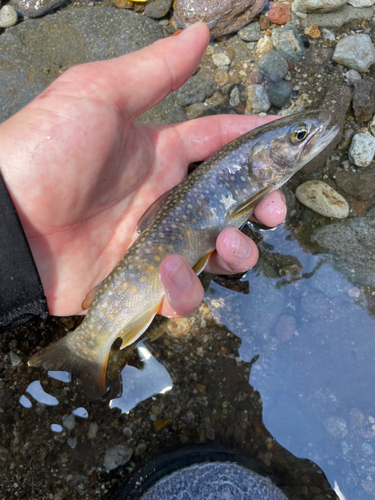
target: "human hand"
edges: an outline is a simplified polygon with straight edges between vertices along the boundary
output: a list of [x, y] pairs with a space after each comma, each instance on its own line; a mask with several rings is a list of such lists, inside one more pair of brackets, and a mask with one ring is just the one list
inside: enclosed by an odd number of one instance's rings
[[[177, 37], [161, 40], [143, 50], [112, 60], [85, 64], [69, 69], [27, 106], [0, 126], [0, 168], [20, 218], [40, 275], [51, 314], [64, 316], [79, 313], [82, 301], [88, 291], [105, 278], [120, 259], [136, 236], [135, 224], [150, 203], [186, 177], [189, 163], [203, 160], [235, 138], [270, 119], [253, 116], [213, 116], [174, 125], [134, 125], [134, 118], [151, 107], [171, 91], [180, 87], [196, 69], [209, 41], [209, 32], [205, 25], [197, 23]], [[181, 256], [170, 256], [160, 265], [160, 275], [170, 302], [164, 301], [160, 313], [168, 315], [185, 315], [197, 306], [203, 298], [203, 290], [199, 280]], [[256, 245], [236, 229], [227, 229], [219, 235], [216, 251], [212, 254], [207, 268], [211, 273], [229, 274], [245, 271], [257, 263], [258, 251]], [[254, 217], [265, 225], [274, 226], [285, 218], [285, 201], [280, 191], [274, 191], [256, 207]]]

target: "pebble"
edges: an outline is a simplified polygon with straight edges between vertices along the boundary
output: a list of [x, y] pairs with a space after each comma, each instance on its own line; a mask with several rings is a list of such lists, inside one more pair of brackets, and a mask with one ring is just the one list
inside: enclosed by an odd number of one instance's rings
[[269, 52], [274, 48], [272, 40], [268, 35], [266, 35], [258, 41], [257, 46], [257, 52], [261, 55], [263, 55]]
[[348, 0], [348, 2], [347, 3], [353, 6], [358, 8], [369, 7], [375, 4], [375, 0]]
[[225, 85], [228, 81], [229, 77], [228, 78], [228, 73], [224, 71], [218, 71], [215, 76], [215, 82], [221, 87]]
[[265, 55], [259, 59], [258, 64], [259, 69], [262, 74], [270, 81], [274, 83], [280, 82], [287, 74], [289, 70], [288, 64], [284, 56], [279, 51], [272, 50]]
[[294, 0], [292, 7], [292, 12], [307, 13], [316, 12], [323, 13], [330, 12], [339, 9], [347, 3], [347, 0]]
[[312, 181], [308, 181], [300, 185], [296, 190], [296, 198], [303, 204], [317, 213], [327, 217], [340, 218], [340, 219], [345, 218], [349, 215], [349, 208], [348, 204], [344, 198], [327, 184], [321, 181], [313, 180]]
[[349, 158], [352, 163], [358, 167], [365, 167], [369, 166], [374, 158], [375, 154], [375, 137], [369, 134], [360, 132], [354, 135], [349, 150]]
[[277, 113], [277, 115], [282, 117], [284, 116], [288, 116], [302, 111], [306, 109], [310, 106], [312, 102], [309, 97], [308, 94], [303, 94], [286, 109], [284, 109]]
[[284, 27], [272, 30], [272, 40], [273, 44], [276, 49], [284, 54], [285, 58], [289, 61], [296, 62], [306, 56], [306, 51], [302, 44], [297, 28], [295, 27], [293, 23], [289, 22]]
[[343, 74], [343, 75], [347, 84], [354, 86], [354, 84], [356, 81], [361, 79], [361, 77], [359, 73], [355, 70], [350, 70]]
[[286, 81], [280, 81], [280, 82], [270, 85], [267, 89], [268, 96], [270, 101], [272, 105], [276, 107], [281, 108], [285, 106], [289, 100], [293, 89], [293, 83]]
[[338, 41], [333, 56], [333, 60], [337, 63], [360, 72], [366, 72], [375, 61], [375, 51], [370, 36], [366, 34], [357, 34], [345, 37]]
[[247, 44], [247, 48], [252, 51], [253, 50], [256, 48], [256, 42], [250, 42], [248, 43]]
[[275, 328], [275, 336], [282, 342], [286, 342], [291, 340], [295, 331], [296, 322], [294, 317], [289, 315], [281, 315], [278, 319]]
[[259, 23], [253, 23], [238, 31], [238, 35], [243, 41], [248, 42], [256, 42], [260, 39], [262, 38], [262, 34]]
[[340, 439], [344, 437], [347, 433], [347, 425], [344, 419], [340, 417], [328, 417], [324, 422], [324, 424], [329, 434], [333, 437], [337, 439]]
[[369, 125], [369, 129], [373, 136], [374, 135], [375, 137], [375, 114], [372, 119], [372, 120]]
[[264, 87], [261, 85], [254, 84], [247, 87], [248, 94], [247, 99], [246, 114], [257, 114], [261, 112], [265, 112], [268, 111], [271, 105], [269, 100], [268, 95]]
[[240, 103], [240, 92], [238, 87], [234, 87], [231, 92], [230, 94], [229, 103], [230, 106], [235, 107], [239, 105]]
[[336, 41], [334, 40], [336, 40], [335, 34], [330, 30], [326, 28], [322, 28], [321, 30], [321, 34], [324, 40]]
[[291, 9], [289, 4], [280, 3], [274, 2], [269, 3], [270, 8], [266, 14], [272, 23], [278, 25], [283, 25], [287, 23], [291, 20]]
[[116, 469], [121, 466], [125, 465], [129, 461], [133, 454], [133, 450], [121, 444], [119, 444], [107, 450], [104, 459], [104, 467], [109, 471]]
[[75, 425], [75, 419], [74, 415], [70, 414], [71, 415], [66, 415], [62, 416], [62, 422], [63, 426], [69, 430], [70, 430], [74, 429]]
[[0, 28], [7, 28], [12, 26], [16, 24], [18, 19], [18, 17], [17, 13], [13, 7], [9, 5], [4, 5], [0, 10]]
[[226, 54], [222, 53], [217, 53], [212, 55], [212, 58], [215, 65], [221, 67], [219, 66], [224, 66], [229, 65], [231, 61], [229, 57]]
[[375, 111], [375, 79], [368, 77], [363, 78], [365, 79], [357, 79], [354, 83], [353, 104], [354, 114], [358, 122], [365, 121], [369, 121], [372, 117]]
[[10, 354], [10, 359], [12, 367], [18, 366], [21, 362], [21, 360], [18, 355], [11, 351]]
[[316, 39], [320, 38], [321, 34], [319, 27], [317, 24], [312, 24], [304, 29], [304, 33], [311, 38]]
[[99, 428], [97, 423], [95, 422], [91, 422], [89, 426], [89, 431], [88, 429], [87, 435], [88, 439], [93, 439], [96, 437], [98, 429]]
[[177, 103], [182, 106], [186, 106], [192, 104], [203, 102], [206, 98], [212, 95], [217, 89], [217, 85], [214, 79], [210, 77], [197, 74], [193, 76], [183, 85], [177, 90], [176, 99]]
[[173, 0], [155, 0], [155, 1], [148, 3], [145, 7], [144, 13], [149, 17], [155, 19], [159, 19], [167, 15], [170, 9], [171, 9], [172, 3]]

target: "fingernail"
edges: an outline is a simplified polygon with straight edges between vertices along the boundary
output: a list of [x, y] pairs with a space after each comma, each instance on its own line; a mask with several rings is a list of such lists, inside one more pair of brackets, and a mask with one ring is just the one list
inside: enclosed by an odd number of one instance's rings
[[193, 281], [192, 270], [184, 260], [180, 259], [179, 260], [176, 266], [172, 264], [174, 263], [166, 264], [167, 273], [169, 278], [178, 289], [182, 291], [188, 291], [192, 287]]
[[246, 237], [239, 231], [229, 233], [231, 234], [225, 237], [224, 243], [233, 249], [233, 253], [236, 257], [243, 258], [248, 257], [250, 253], [251, 249], [250, 244]]
[[204, 24], [205, 23], [198, 22], [196, 23], [195, 23], [190, 26], [182, 31], [183, 32], [179, 34], [179, 37], [183, 37], [189, 34], [193, 31], [198, 28], [201, 28]]

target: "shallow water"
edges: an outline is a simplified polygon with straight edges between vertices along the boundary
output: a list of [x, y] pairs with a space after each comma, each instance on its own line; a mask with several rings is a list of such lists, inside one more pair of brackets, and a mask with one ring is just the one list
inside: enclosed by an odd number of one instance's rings
[[337, 498], [332, 488], [347, 500], [372, 499], [375, 494], [375, 412], [374, 394], [375, 321], [369, 312], [370, 293], [355, 283], [355, 275], [350, 281], [338, 272], [329, 254], [313, 254], [294, 228], [283, 225], [273, 231], [264, 233], [260, 241], [261, 257], [256, 268], [248, 272], [242, 281], [249, 281], [249, 295], [236, 292], [245, 284], [231, 284], [229, 289], [211, 281], [206, 293], [206, 304], [188, 319], [167, 323], [167, 332], [153, 341], [146, 339], [140, 342], [129, 364], [122, 369], [121, 378], [113, 381], [111, 390], [103, 400], [89, 400], [68, 374], [29, 369], [25, 363], [35, 346], [45, 344], [75, 327], [79, 319], [49, 319], [46, 324], [33, 324], [5, 333], [0, 340], [0, 458], [4, 467], [0, 491], [9, 498], [50, 498], [54, 500], [81, 498], [115, 498], [132, 476], [152, 457], [168, 450], [199, 443], [219, 443], [246, 453], [255, 471], [271, 478], [291, 500]]

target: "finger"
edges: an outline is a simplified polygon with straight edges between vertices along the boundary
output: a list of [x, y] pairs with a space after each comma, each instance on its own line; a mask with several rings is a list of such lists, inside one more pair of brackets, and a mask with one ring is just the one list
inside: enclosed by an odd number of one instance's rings
[[183, 150], [181, 154], [187, 163], [204, 160], [231, 141], [253, 129], [279, 118], [280, 117], [269, 115], [271, 116], [260, 117], [256, 115], [247, 116], [231, 115], [215, 115], [188, 121], [174, 125], [162, 126], [157, 127], [157, 135], [158, 141], [153, 141], [161, 147], [165, 145], [170, 145], [170, 136], [175, 134], [182, 139]]
[[114, 85], [112, 89], [118, 89], [117, 104], [127, 116], [137, 116], [153, 106], [172, 91], [178, 89], [195, 71], [209, 42], [209, 31], [206, 25], [202, 23], [196, 23], [183, 31], [179, 36], [160, 40], [141, 50], [110, 61], [102, 62], [106, 67], [107, 75], [112, 75]]
[[286, 200], [284, 195], [280, 190], [276, 190], [263, 199], [259, 203], [256, 207], [252, 219], [260, 222], [265, 225], [269, 227], [273, 227], [283, 222], [286, 216]]
[[174, 254], [164, 259], [160, 266], [159, 271], [160, 277], [166, 293], [167, 300], [163, 300], [159, 313], [170, 317], [186, 316], [199, 306], [203, 298], [204, 292], [202, 284], [184, 257]]
[[258, 259], [259, 253], [256, 244], [248, 237], [235, 228], [227, 228], [220, 233], [217, 239], [216, 246], [216, 250], [211, 256], [208, 264], [205, 270], [217, 274], [235, 274], [247, 271], [255, 265]]

